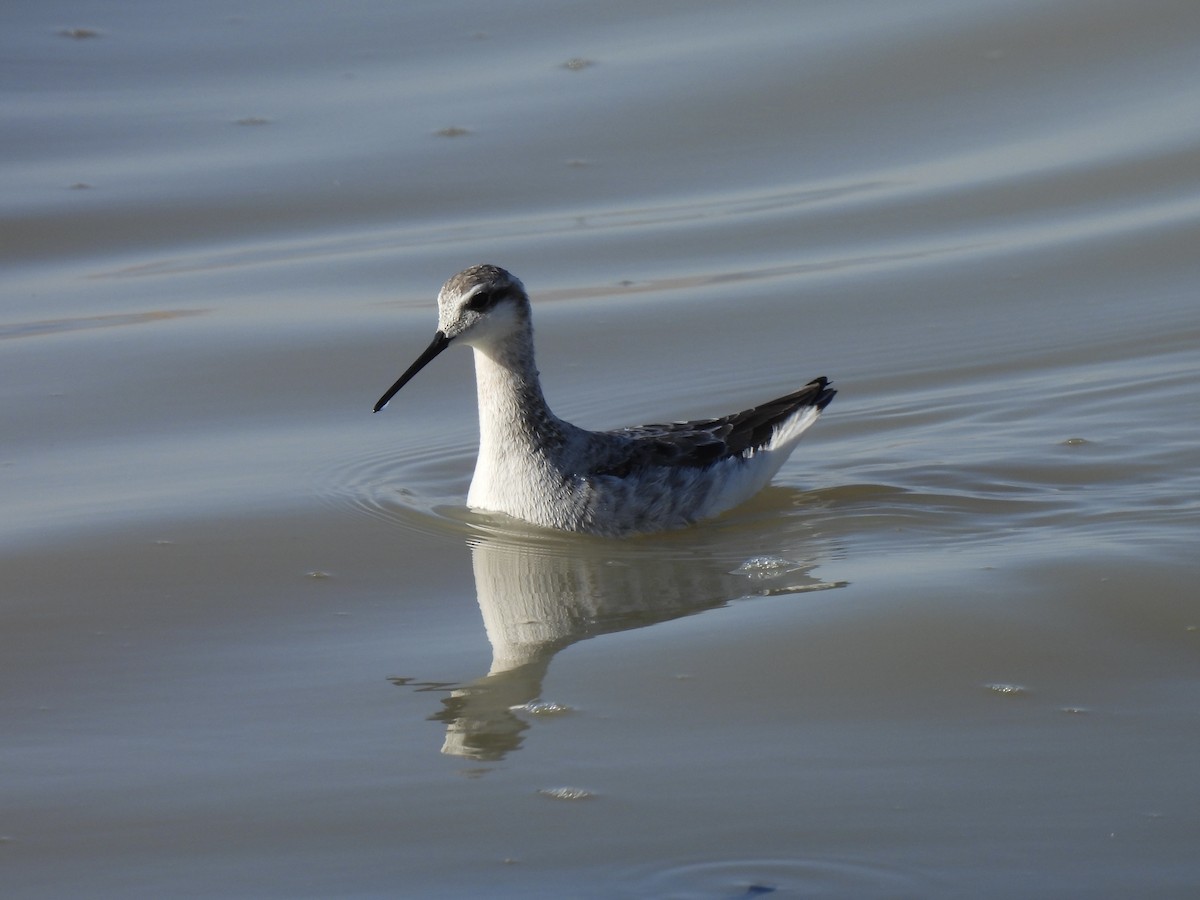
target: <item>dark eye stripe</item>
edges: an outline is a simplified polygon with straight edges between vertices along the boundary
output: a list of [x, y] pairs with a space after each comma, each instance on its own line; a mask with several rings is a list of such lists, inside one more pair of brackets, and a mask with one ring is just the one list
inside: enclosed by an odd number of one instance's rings
[[473, 311], [482, 311], [493, 305], [494, 297], [491, 292], [484, 290], [480, 290], [473, 295], [466, 304], [466, 308]]

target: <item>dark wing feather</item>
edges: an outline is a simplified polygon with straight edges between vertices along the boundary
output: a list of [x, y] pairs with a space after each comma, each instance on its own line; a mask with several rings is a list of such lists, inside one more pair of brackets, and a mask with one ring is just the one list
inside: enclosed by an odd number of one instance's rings
[[604, 463], [592, 469], [591, 474], [624, 477], [641, 468], [653, 466], [682, 466], [704, 468], [724, 459], [764, 447], [781, 423], [802, 409], [812, 407], [823, 410], [832, 400], [837, 390], [828, 387], [828, 380], [821, 376], [795, 392], [746, 410], [718, 418], [654, 425], [635, 426], [609, 433], [616, 437], [625, 438]]

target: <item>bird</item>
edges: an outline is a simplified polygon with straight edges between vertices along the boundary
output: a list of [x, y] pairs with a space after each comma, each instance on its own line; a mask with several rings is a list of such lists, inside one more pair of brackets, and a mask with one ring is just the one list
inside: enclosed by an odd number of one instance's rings
[[804, 432], [814, 424], [836, 394], [826, 377], [816, 378], [795, 391], [746, 410], [714, 418], [591, 432], [559, 418], [546, 404], [535, 363], [530, 299], [521, 281], [503, 268], [480, 263], [449, 277], [438, 294], [438, 326], [431, 343], [373, 406], [377, 414], [415, 375], [453, 343], [473, 348], [479, 419], [479, 450], [466, 504], [476, 510], [503, 514], [543, 528], [615, 538], [682, 528], [734, 508], [761, 490], [780, 469]]

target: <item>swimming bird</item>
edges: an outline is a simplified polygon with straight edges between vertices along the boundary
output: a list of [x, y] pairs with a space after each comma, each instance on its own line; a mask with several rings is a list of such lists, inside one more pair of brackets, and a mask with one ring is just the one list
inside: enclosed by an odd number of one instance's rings
[[438, 328], [430, 345], [374, 405], [378, 413], [416, 374], [453, 342], [473, 347], [480, 423], [479, 453], [467, 500], [470, 508], [501, 513], [550, 529], [616, 536], [678, 528], [717, 515], [749, 499], [769, 482], [836, 393], [825, 377], [814, 379], [797, 391], [743, 411], [716, 418], [659, 425], [642, 425], [601, 432], [585, 430], [561, 419], [548, 408], [535, 364], [530, 300], [521, 281], [502, 268], [487, 264], [472, 266], [448, 279], [438, 295]]

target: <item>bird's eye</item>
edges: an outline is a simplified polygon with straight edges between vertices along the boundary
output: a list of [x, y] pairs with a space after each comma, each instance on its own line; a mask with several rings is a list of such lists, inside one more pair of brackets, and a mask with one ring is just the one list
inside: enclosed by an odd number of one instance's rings
[[465, 305], [466, 309], [474, 311], [482, 311], [488, 308], [492, 302], [492, 295], [486, 291], [480, 291], [471, 296]]

